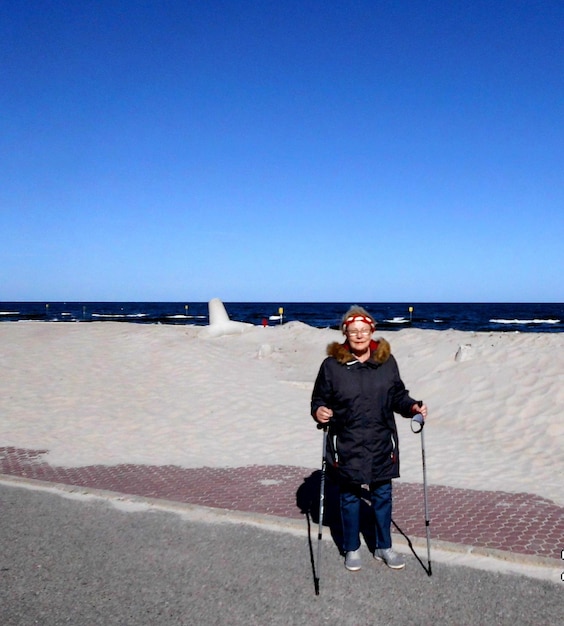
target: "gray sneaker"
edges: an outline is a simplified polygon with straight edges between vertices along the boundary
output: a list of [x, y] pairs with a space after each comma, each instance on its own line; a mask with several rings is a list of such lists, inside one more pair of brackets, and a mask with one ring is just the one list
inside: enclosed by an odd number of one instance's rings
[[376, 549], [374, 553], [374, 558], [379, 561], [383, 561], [387, 566], [393, 569], [403, 569], [406, 563], [403, 557], [397, 553], [391, 548], [386, 549]]
[[352, 571], [357, 571], [361, 569], [361, 565], [360, 548], [354, 551], [350, 551], [346, 552], [345, 559], [345, 566], [347, 570]]

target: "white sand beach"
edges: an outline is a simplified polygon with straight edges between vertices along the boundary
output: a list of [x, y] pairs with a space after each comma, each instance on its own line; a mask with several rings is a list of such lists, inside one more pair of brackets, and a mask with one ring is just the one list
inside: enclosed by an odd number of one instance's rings
[[[342, 338], [338, 331], [312, 328], [297, 321], [273, 327], [247, 327], [234, 334], [212, 334], [207, 327], [98, 322], [88, 323], [11, 322], [0, 324], [0, 446], [48, 450], [46, 458], [53, 465], [70, 466], [128, 463], [229, 467], [259, 464], [320, 467], [321, 436], [309, 414], [310, 393], [328, 342]], [[390, 342], [406, 386], [414, 397], [423, 399], [430, 408], [425, 437], [428, 483], [466, 488], [534, 493], [564, 506], [564, 334], [474, 333], [406, 329], [383, 334]], [[409, 421], [398, 417], [403, 481], [422, 482], [420, 437], [411, 433]]]

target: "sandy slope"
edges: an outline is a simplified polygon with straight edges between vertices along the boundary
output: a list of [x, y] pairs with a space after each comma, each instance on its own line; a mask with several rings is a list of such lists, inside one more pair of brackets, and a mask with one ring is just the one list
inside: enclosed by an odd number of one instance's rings
[[[268, 328], [254, 327], [237, 334], [210, 336], [205, 327], [103, 323], [63, 323], [23, 322], [0, 324], [0, 445], [49, 450], [49, 463], [68, 466], [126, 463], [175, 464], [186, 467], [267, 464], [293, 465], [314, 468], [319, 465], [321, 437], [309, 415], [309, 400], [313, 382], [328, 342], [342, 337], [337, 331], [312, 328], [298, 322]], [[564, 418], [564, 334], [471, 333], [406, 329], [387, 334], [404, 380], [414, 397], [425, 399], [430, 411], [425, 440], [429, 482], [466, 488], [532, 492], [564, 505]], [[421, 482], [421, 439], [410, 432], [409, 421], [399, 418], [403, 480]]]

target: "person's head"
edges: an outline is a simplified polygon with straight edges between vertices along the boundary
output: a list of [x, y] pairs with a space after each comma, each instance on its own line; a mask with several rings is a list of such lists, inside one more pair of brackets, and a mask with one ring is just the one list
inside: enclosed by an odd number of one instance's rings
[[347, 338], [348, 342], [353, 349], [361, 351], [369, 347], [376, 324], [374, 318], [362, 307], [355, 305], [349, 309], [342, 319], [342, 332]]

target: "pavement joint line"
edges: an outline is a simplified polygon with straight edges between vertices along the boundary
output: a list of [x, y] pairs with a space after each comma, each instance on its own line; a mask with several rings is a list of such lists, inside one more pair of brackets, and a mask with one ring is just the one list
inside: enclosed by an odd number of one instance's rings
[[[251, 525], [268, 531], [289, 533], [304, 538], [307, 534], [307, 525], [304, 519], [294, 519], [266, 514], [211, 507], [158, 498], [134, 495], [89, 487], [77, 486], [10, 475], [0, 474], [0, 484], [8, 486], [48, 492], [64, 497], [80, 499], [90, 498], [105, 501], [124, 512], [148, 512], [156, 510], [178, 514], [185, 519], [205, 523], [226, 523]], [[562, 569], [562, 560], [461, 544], [435, 539], [431, 537], [431, 561], [448, 563], [548, 580], [553, 581], [561, 581]], [[426, 562], [426, 538], [410, 537], [412, 545], [422, 560]], [[393, 532], [394, 548], [405, 554], [411, 553], [406, 541], [397, 533]], [[317, 525], [312, 522], [310, 531], [313, 544], [317, 542]], [[328, 536], [330, 530], [324, 526]]]

